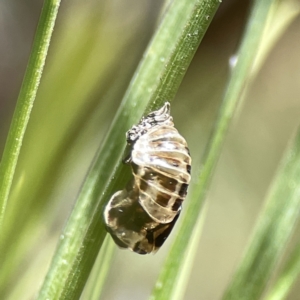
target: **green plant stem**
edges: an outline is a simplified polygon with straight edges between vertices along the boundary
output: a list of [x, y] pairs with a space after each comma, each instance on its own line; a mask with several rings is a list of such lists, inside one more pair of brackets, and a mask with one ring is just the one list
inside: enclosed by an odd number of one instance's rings
[[35, 36], [31, 53], [26, 71], [11, 124], [8, 135], [0, 166], [0, 229], [3, 220], [7, 203], [17, 163], [23, 139], [33, 105], [36, 96], [45, 62], [52, 34], [59, 7], [60, 0], [45, 0]]
[[273, 47], [283, 35], [286, 30], [295, 19], [299, 16], [300, 10], [300, 4], [298, 0], [287, 0], [285, 1], [277, 1], [271, 14], [270, 13], [269, 23], [265, 31], [261, 45], [259, 49], [252, 68], [253, 76], [255, 76], [260, 69], [261, 65], [265, 60], [269, 53]]
[[265, 300], [279, 300], [286, 299], [287, 296], [292, 286], [298, 278], [298, 277], [300, 273], [300, 243], [298, 243], [296, 247], [294, 249], [285, 265], [283, 270], [276, 281], [275, 282], [268, 293], [265, 297]]
[[299, 130], [294, 143], [286, 155], [282, 165], [273, 183], [264, 209], [259, 219], [251, 241], [242, 261], [236, 272], [230, 285], [223, 299], [245, 299], [249, 300], [260, 299], [263, 292], [273, 271], [281, 258], [290, 237], [294, 230], [296, 222], [299, 217], [300, 204], [300, 131]]
[[[103, 224], [102, 215], [103, 208], [113, 191], [124, 186], [125, 182], [128, 178], [125, 169], [120, 163], [125, 145], [125, 131], [139, 120], [146, 109], [161, 106], [166, 100], [170, 101], [175, 95], [190, 62], [220, 2], [213, 0], [208, 1], [189, 0], [185, 1], [175, 0], [166, 13], [154, 37], [151, 42], [123, 100], [107, 136], [102, 145], [89, 172], [78, 197], [76, 204], [66, 225], [46, 278], [39, 294], [39, 299], [75, 299], [79, 297], [106, 234]], [[191, 20], [192, 15], [195, 19]]]
[[82, 294], [82, 300], [86, 299], [91, 300], [96, 300], [101, 299], [101, 297], [103, 290], [111, 264], [113, 256], [116, 250], [116, 246], [112, 239], [107, 235], [106, 238], [100, 251], [91, 273], [84, 290]]
[[246, 91], [251, 75], [252, 63], [255, 57], [262, 38], [264, 29], [267, 24], [267, 17], [274, 0], [261, 1], [256, 0], [238, 53], [238, 60], [236, 65], [233, 69], [224, 97], [223, 103], [220, 109], [219, 116], [216, 122], [215, 129], [206, 148], [203, 161], [203, 165], [197, 169], [196, 174], [192, 174], [194, 178], [189, 196], [190, 201], [185, 213], [180, 227], [175, 240], [173, 244], [154, 288], [151, 299], [159, 300], [173, 299], [176, 293], [184, 294], [180, 289], [186, 289], [178, 279], [187, 259], [191, 259], [187, 255], [189, 248], [189, 242], [194, 232], [194, 227], [201, 210], [214, 170], [221, 152], [222, 146], [231, 121], [238, 106], [241, 102]]

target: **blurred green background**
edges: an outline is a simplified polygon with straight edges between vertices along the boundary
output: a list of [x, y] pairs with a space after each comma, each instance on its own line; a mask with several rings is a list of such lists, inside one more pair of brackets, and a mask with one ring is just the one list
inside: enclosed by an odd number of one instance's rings
[[[45, 275], [62, 228], [69, 214], [86, 173], [105, 134], [135, 70], [168, 2], [159, 0], [120, 0], [84, 1], [62, 1], [43, 76], [21, 151], [4, 224], [5, 235], [0, 244], [0, 299], [32, 299]], [[300, 112], [300, 18], [296, 17], [272, 50], [254, 81], [234, 123], [231, 128], [208, 195], [209, 205], [197, 256], [184, 299], [220, 299], [248, 240], [282, 155], [299, 122]], [[180, 89], [172, 104], [172, 113], [177, 128], [188, 141], [194, 165], [199, 164], [203, 150], [213, 126], [230, 70], [229, 60], [234, 56], [248, 15], [250, 1], [227, 0], [222, 3], [187, 73]], [[22, 1], [4, 0], [0, 4], [0, 153], [2, 153], [14, 108], [24, 73], [41, 8], [43, 2], [35, 0]], [[156, 255], [140, 256], [130, 252], [118, 249], [105, 288], [103, 299], [145, 299], [149, 296], [169, 247], [176, 233], [176, 227], [165, 245]], [[295, 288], [289, 299], [298, 299], [299, 292]]]

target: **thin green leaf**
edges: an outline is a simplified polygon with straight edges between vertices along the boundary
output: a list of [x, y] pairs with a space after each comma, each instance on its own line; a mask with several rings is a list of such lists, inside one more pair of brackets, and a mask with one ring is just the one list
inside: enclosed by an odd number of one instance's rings
[[89, 300], [99, 300], [102, 294], [104, 285], [106, 281], [107, 275], [109, 271], [113, 256], [115, 252], [116, 246], [112, 239], [108, 236], [107, 236], [100, 251], [91, 273], [81, 297], [82, 300], [86, 299]]
[[272, 185], [267, 201], [266, 205], [260, 217], [252, 239], [241, 263], [233, 278], [232, 282], [225, 294], [224, 299], [259, 299], [263, 292], [274, 269], [282, 255], [286, 247], [287, 242], [294, 230], [296, 222], [299, 216], [300, 206], [300, 129], [294, 143], [286, 155], [279, 172]]
[[60, 0], [46, 0], [43, 7], [38, 25], [37, 30], [33, 44], [32, 50], [20, 92], [10, 128], [4, 151], [0, 166], [0, 229], [3, 220], [12, 182], [20, 151], [23, 139], [30, 115], [39, 85], [45, 62], [52, 34], [59, 7]]
[[184, 262], [181, 267], [179, 272], [176, 277], [177, 284], [174, 284], [173, 289], [170, 294], [170, 295], [167, 299], [177, 300], [184, 299], [184, 296], [189, 279], [191, 271], [194, 265], [195, 257], [197, 254], [198, 247], [201, 237], [203, 225], [206, 218], [206, 213], [209, 206], [209, 202], [205, 202], [202, 210], [201, 214], [196, 221], [189, 243], [186, 249]]
[[214, 170], [221, 152], [222, 146], [231, 121], [238, 105], [241, 101], [246, 92], [249, 81], [251, 77], [252, 63], [256, 55], [258, 47], [262, 38], [264, 29], [267, 25], [267, 18], [274, 0], [256, 1], [253, 8], [246, 30], [244, 37], [239, 50], [237, 63], [232, 72], [216, 124], [215, 129], [211, 137], [204, 156], [203, 165], [196, 170], [189, 195], [190, 200], [176, 238], [162, 270], [156, 283], [151, 299], [173, 299], [178, 294], [182, 294], [185, 287], [180, 277], [181, 271], [185, 264], [186, 260], [191, 258], [187, 254], [189, 250], [189, 242], [193, 234], [195, 234], [194, 227], [201, 210]]
[[274, 8], [270, 14], [269, 21], [266, 30], [264, 31], [264, 35], [252, 68], [253, 76], [259, 71], [262, 64], [265, 60], [270, 51], [277, 42], [282, 36], [288, 27], [298, 16], [300, 12], [300, 4], [298, 0], [287, 0], [285, 1], [276, 1]]
[[[2, 260], [0, 272], [0, 291], [1, 295], [10, 289], [10, 283], [14, 282], [20, 271], [24, 262], [24, 254], [37, 248], [45, 236], [42, 224], [46, 224], [51, 227], [50, 223], [56, 221], [47, 222], [47, 216], [50, 212], [49, 207], [51, 201], [60, 201], [60, 197], [51, 197], [53, 190], [58, 188], [63, 181], [66, 162], [71, 158], [77, 163], [87, 148], [86, 141], [91, 131], [88, 127], [92, 125], [98, 136], [103, 136], [106, 131], [106, 125], [111, 119], [112, 112], [118, 99], [122, 97], [129, 80], [128, 76], [132, 74], [138, 58], [141, 54], [141, 45], [135, 44], [136, 36], [145, 33], [145, 28], [149, 23], [139, 26], [137, 30], [129, 30], [130, 26], [122, 27], [127, 31], [121, 37], [117, 37], [118, 44], [110, 40], [106, 41], [106, 32], [112, 32], [117, 36], [120, 31], [113, 31], [111, 27], [116, 25], [108, 26], [103, 19], [104, 9], [95, 2], [97, 6], [102, 13], [86, 6], [82, 9], [83, 4], [76, 5], [64, 17], [64, 23], [57, 33], [55, 44], [52, 45], [52, 53], [47, 65], [47, 71], [39, 88], [36, 103], [26, 135], [22, 149], [10, 195], [2, 230], [3, 234], [0, 241], [0, 251]], [[146, 12], [137, 8], [138, 18], [145, 18]], [[99, 97], [90, 97], [91, 92], [100, 89]], [[74, 28], [74, 15], [81, 22]], [[81, 41], [80, 46], [73, 41], [75, 29], [77, 41]], [[101, 58], [95, 57], [101, 50], [105, 53]], [[22, 224], [21, 228], [14, 225], [16, 220]], [[99, 34], [99, 28], [105, 28], [105, 33]], [[133, 48], [127, 56], [129, 45]], [[90, 152], [97, 151], [89, 147]], [[71, 202], [73, 197], [64, 202]], [[74, 172], [71, 176], [78, 177]], [[117, 72], [119, 78], [114, 78]], [[64, 111], [65, 106], [70, 109]], [[25, 169], [27, 175], [23, 177]], [[123, 61], [126, 54], [126, 62]], [[138, 21], [135, 19], [130, 22]]]
[[[106, 234], [103, 224], [102, 217], [103, 208], [110, 195], [128, 179], [126, 172], [120, 163], [125, 145], [124, 135], [126, 130], [140, 119], [146, 108], [158, 107], [164, 102], [173, 98], [181, 82], [187, 68], [220, 2], [214, 0], [206, 1], [188, 0], [190, 1], [175, 0], [167, 12], [151, 43], [125, 96], [115, 119], [88, 175], [80, 193], [76, 204], [66, 225], [45, 281], [39, 295], [39, 299], [74, 299], [79, 297]], [[192, 15], [194, 21], [190, 22]]]
[[294, 249], [287, 261], [283, 270], [279, 276], [279, 277], [273, 285], [268, 293], [265, 298], [267, 300], [277, 300], [286, 299], [287, 296], [292, 287], [292, 286], [298, 278], [298, 277], [300, 273], [300, 243], [298, 243], [298, 244]]

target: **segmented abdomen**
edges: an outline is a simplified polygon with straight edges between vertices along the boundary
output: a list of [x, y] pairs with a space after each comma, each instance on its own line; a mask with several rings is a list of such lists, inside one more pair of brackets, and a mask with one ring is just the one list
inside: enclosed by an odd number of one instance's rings
[[186, 141], [173, 126], [159, 126], [152, 129], [138, 139], [133, 148], [131, 156], [133, 173], [135, 178], [135, 184], [139, 191], [139, 202], [149, 215], [156, 221], [162, 223], [168, 223], [172, 221], [177, 214], [186, 195], [188, 185], [190, 181], [191, 158], [189, 152]]

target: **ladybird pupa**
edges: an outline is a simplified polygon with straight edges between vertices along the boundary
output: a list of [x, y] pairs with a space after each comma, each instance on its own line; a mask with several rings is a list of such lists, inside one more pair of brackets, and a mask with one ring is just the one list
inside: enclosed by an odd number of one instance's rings
[[173, 228], [180, 214], [182, 203], [186, 197], [188, 185], [190, 181], [191, 159], [186, 141], [175, 128], [170, 112], [170, 105], [167, 101], [159, 110], [150, 113], [144, 117], [126, 133], [126, 138], [130, 151], [125, 161], [132, 166], [133, 180], [124, 190], [116, 192], [109, 201], [104, 210], [104, 218], [107, 229], [118, 246], [129, 249], [140, 254], [146, 254], [155, 252], [161, 247]]

